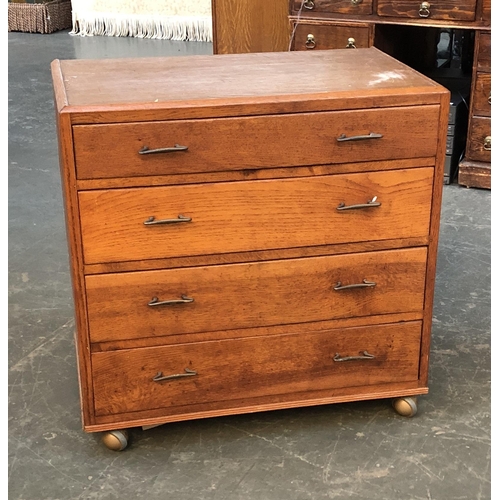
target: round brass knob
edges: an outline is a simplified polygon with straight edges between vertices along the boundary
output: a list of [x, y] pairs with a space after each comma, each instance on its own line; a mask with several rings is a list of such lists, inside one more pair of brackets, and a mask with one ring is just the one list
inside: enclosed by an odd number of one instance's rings
[[491, 151], [491, 136], [486, 136], [484, 139], [484, 144], [483, 146], [485, 151]]
[[116, 451], [122, 451], [127, 447], [128, 443], [128, 432], [125, 430], [116, 430], [104, 433], [102, 437], [102, 441], [105, 446], [111, 450]]
[[430, 15], [430, 8], [431, 6], [429, 2], [428, 2], [425, 1], [421, 3], [419, 9], [419, 16], [423, 18], [428, 18]]
[[303, 7], [309, 10], [313, 10], [315, 8], [315, 4], [313, 0], [304, 0], [303, 3]]
[[349, 39], [348, 37], [346, 48], [356, 48], [355, 41], [355, 39], [351, 37]]
[[305, 45], [307, 49], [314, 49], [316, 45], [315, 38], [313, 34], [308, 34], [307, 37], [307, 41], [306, 39]]

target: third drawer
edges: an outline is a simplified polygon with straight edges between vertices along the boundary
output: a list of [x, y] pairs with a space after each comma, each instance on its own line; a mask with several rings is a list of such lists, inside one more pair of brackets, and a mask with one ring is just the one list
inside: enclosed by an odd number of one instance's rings
[[396, 313], [419, 312], [423, 309], [427, 254], [426, 247], [295, 259], [164, 270], [118, 273], [88, 276], [86, 280], [87, 303], [91, 343], [153, 337], [164, 337], [177, 334], [212, 332], [245, 328], [272, 326], [285, 322], [289, 324]]

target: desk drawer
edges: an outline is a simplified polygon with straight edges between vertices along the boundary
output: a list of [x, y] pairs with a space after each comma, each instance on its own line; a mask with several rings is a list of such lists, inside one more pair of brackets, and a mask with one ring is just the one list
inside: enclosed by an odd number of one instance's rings
[[176, 186], [87, 191], [79, 193], [84, 261], [89, 264], [277, 249], [413, 237], [425, 237], [429, 230], [433, 175], [433, 167], [426, 168], [299, 178]]
[[491, 118], [483, 117], [473, 117], [471, 120], [469, 133], [467, 155], [468, 159], [471, 160], [486, 162], [491, 162]]
[[299, 22], [295, 28], [293, 43], [293, 50], [313, 50], [334, 49], [357, 48], [366, 48], [370, 46], [370, 37], [371, 29], [369, 25], [354, 24], [348, 25], [321, 23], [317, 23]]
[[423, 304], [427, 251], [425, 247], [364, 253], [191, 268], [95, 275], [86, 277], [86, 288], [91, 342], [121, 340], [266, 326], [395, 313], [421, 311]]
[[292, 13], [296, 14], [301, 11], [301, 16], [320, 14], [339, 14], [362, 15], [368, 15], [372, 13], [372, 0], [294, 0], [292, 7]]
[[[273, 115], [268, 116], [100, 125], [79, 125], [73, 127], [77, 178], [83, 179], [112, 178], [249, 169], [324, 164], [431, 156], [436, 154], [437, 128], [430, 125], [438, 122], [439, 105], [295, 114]], [[364, 136], [371, 133], [381, 134], [381, 138], [338, 142], [341, 137]], [[189, 148], [185, 150], [177, 149], [175, 144]], [[145, 147], [149, 148], [147, 154], [139, 154]]]
[[474, 93], [472, 101], [473, 103], [473, 107], [472, 114], [481, 116], [490, 117], [491, 115], [491, 73], [478, 73], [476, 79]]
[[491, 33], [487, 32], [479, 32], [476, 36], [478, 37], [477, 58], [477, 67], [478, 71], [491, 71]]
[[476, 9], [476, 0], [439, 0], [439, 2], [432, 0], [425, 2], [418, 0], [378, 0], [377, 12], [379, 16], [384, 16], [404, 18], [427, 19], [437, 20], [474, 21]]
[[220, 408], [232, 400], [249, 400], [256, 397], [289, 394], [301, 394], [303, 399], [309, 391], [413, 381], [418, 379], [421, 326], [419, 321], [361, 328], [227, 340], [97, 353], [92, 355], [95, 413], [99, 416], [166, 408], [209, 403]]

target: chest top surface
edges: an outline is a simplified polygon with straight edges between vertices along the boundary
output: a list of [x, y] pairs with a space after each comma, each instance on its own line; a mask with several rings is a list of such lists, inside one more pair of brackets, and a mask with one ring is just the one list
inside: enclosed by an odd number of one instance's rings
[[131, 106], [167, 107], [175, 103], [205, 102], [210, 105], [230, 102], [240, 104], [269, 102], [287, 97], [300, 101], [316, 98], [330, 98], [346, 94], [355, 95], [374, 96], [386, 92], [436, 94], [442, 93], [442, 86], [373, 47], [367, 49], [345, 50], [327, 50], [315, 52], [284, 52], [170, 57], [132, 58], [87, 60], [55, 60], [52, 64], [52, 72], [56, 88], [56, 97], [58, 108], [85, 108]]

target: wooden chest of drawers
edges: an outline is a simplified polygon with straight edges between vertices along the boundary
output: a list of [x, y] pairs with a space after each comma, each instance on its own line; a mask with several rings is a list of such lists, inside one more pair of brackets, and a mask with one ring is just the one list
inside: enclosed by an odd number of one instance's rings
[[375, 398], [396, 398], [398, 411], [415, 413], [415, 395], [426, 394], [434, 283], [449, 98], [447, 90], [374, 48], [351, 51], [298, 52], [112, 60], [53, 61], [52, 66], [76, 318], [76, 339], [84, 430], [104, 432], [106, 445], [121, 450], [127, 443], [124, 429], [206, 417]]

